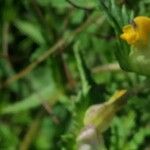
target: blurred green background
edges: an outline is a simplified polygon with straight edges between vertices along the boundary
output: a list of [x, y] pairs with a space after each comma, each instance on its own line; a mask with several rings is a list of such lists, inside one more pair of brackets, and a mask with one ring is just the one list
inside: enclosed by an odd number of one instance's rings
[[[113, 120], [109, 128], [104, 134], [104, 141], [105, 145], [108, 150], [150, 150], [150, 95], [149, 80], [147, 77], [138, 75], [134, 73], [129, 73], [120, 69], [115, 54], [117, 37], [115, 35], [114, 29], [109, 22], [109, 18], [101, 8], [98, 0], [17, 0], [0, 0], [0, 30], [1, 34], [0, 39], [0, 150], [71, 150], [76, 149], [76, 137], [79, 131], [83, 126], [83, 116], [88, 107], [93, 104], [101, 103], [108, 100], [116, 90], [123, 89], [133, 90], [139, 87], [144, 87], [134, 95], [129, 97], [127, 105], [121, 110]], [[150, 16], [150, 4], [149, 0], [113, 0], [112, 5], [121, 9], [125, 6], [127, 11], [131, 11], [135, 16], [142, 15]], [[113, 10], [116, 15], [120, 16], [119, 12]]]

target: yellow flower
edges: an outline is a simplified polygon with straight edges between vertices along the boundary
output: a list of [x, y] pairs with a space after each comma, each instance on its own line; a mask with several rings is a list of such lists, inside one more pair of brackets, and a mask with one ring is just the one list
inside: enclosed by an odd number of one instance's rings
[[132, 45], [136, 47], [140, 47], [147, 46], [148, 43], [149, 45], [150, 39], [150, 19], [149, 17], [139, 16], [135, 18], [134, 18], [133, 22], [130, 24], [123, 27], [123, 34], [121, 34], [120, 38], [128, 42], [128, 44]]
[[150, 19], [149, 17], [139, 16], [135, 18], [134, 18], [133, 22], [130, 24], [123, 27], [123, 32], [120, 37], [127, 42], [130, 46], [130, 52], [128, 58], [128, 66], [130, 66], [130, 71], [138, 73], [143, 75], [150, 76]]

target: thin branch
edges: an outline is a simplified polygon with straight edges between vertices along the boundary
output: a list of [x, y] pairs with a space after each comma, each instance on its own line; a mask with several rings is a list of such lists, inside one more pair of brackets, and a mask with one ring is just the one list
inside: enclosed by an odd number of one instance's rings
[[20, 146], [20, 150], [28, 150], [29, 149], [31, 144], [32, 144], [33, 140], [36, 136], [39, 130], [41, 122], [42, 117], [42, 113], [40, 113], [42, 112], [38, 113], [36, 117], [33, 121], [29, 127], [30, 128], [26, 131], [28, 132], [26, 133]]
[[62, 39], [58, 41], [53, 47], [49, 49], [42, 55], [38, 58], [32, 63], [26, 67], [18, 73], [11, 77], [6, 80], [3, 85], [4, 87], [19, 79], [23, 77], [27, 74], [31, 72], [36, 66], [42, 62], [58, 49], [60, 49], [58, 48], [65, 44], [65, 40], [63, 39]]
[[73, 0], [66, 0], [69, 4], [78, 9], [80, 9], [86, 11], [92, 11], [94, 9], [92, 8], [91, 8], [80, 6], [76, 4], [73, 2], [71, 1]]
[[42, 105], [43, 107], [46, 111], [51, 117], [52, 121], [56, 124], [59, 124], [60, 122], [60, 121], [57, 116], [56, 116], [53, 114], [51, 106], [47, 103], [49, 102], [44, 102]]
[[10, 24], [9, 22], [5, 20], [2, 27], [2, 53], [0, 54], [0, 58], [3, 58], [4, 60], [5, 66], [5, 70], [9, 76], [13, 75], [14, 72], [12, 62], [11, 64], [11, 60], [9, 54], [9, 34]]
[[110, 64], [107, 64], [100, 66], [95, 67], [92, 69], [92, 73], [97, 74], [95, 73], [108, 72], [121, 71], [122, 71], [118, 63], [114, 63]]
[[[3, 84], [1, 88], [4, 87], [8, 86], [9, 85], [15, 81], [20, 79], [22, 78], [29, 73], [35, 68], [42, 62], [50, 56], [50, 55], [59, 50], [59, 48], [64, 47], [65, 47], [71, 42], [72, 42], [75, 37], [89, 26], [95, 22], [98, 18], [99, 20], [99, 15], [93, 16], [92, 14], [85, 22], [69, 35], [67, 37], [63, 37], [59, 40], [58, 40], [55, 45], [50, 48], [45, 52], [38, 58], [34, 62], [30, 64], [18, 73], [13, 76], [12, 76], [6, 80]], [[104, 18], [100, 18], [103, 20], [104, 20]]]
[[3, 33], [2, 40], [3, 42], [2, 43], [3, 55], [8, 56], [8, 37], [9, 27], [9, 23], [5, 21], [3, 27]]

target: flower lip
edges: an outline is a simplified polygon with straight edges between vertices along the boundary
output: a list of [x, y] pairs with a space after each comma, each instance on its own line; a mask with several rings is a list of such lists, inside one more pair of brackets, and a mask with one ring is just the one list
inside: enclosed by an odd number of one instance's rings
[[120, 36], [121, 39], [125, 40], [128, 44], [138, 47], [141, 46], [139, 47], [147, 46], [149, 44], [150, 36], [150, 18], [148, 17], [143, 16], [139, 16], [135, 18], [134, 18], [129, 25], [125, 25], [122, 30], [123, 30], [123, 32]]
[[134, 44], [138, 41], [139, 37], [138, 32], [136, 30], [136, 24], [133, 22], [132, 24], [124, 26], [123, 28], [123, 32], [120, 37], [120, 38], [128, 42], [128, 44]]

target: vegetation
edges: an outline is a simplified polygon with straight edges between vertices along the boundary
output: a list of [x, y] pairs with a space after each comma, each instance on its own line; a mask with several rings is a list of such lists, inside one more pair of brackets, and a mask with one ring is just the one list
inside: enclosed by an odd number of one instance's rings
[[[147, 0], [105, 0], [21, 0], [4, 0], [0, 2], [0, 30], [1, 34], [0, 41], [0, 120], [0, 150], [74, 150], [83, 148], [87, 149], [81, 145], [90, 146], [92, 150], [104, 149], [109, 150], [146, 150], [150, 149], [150, 97], [149, 76], [144, 76], [150, 73], [142, 75], [140, 71], [135, 71], [130, 64], [128, 57], [132, 47], [120, 38], [124, 24], [128, 24], [137, 16], [150, 16], [150, 2]], [[87, 141], [83, 141], [83, 131], [87, 131], [92, 125], [92, 136], [98, 133], [98, 137], [91, 137], [86, 133]]]

